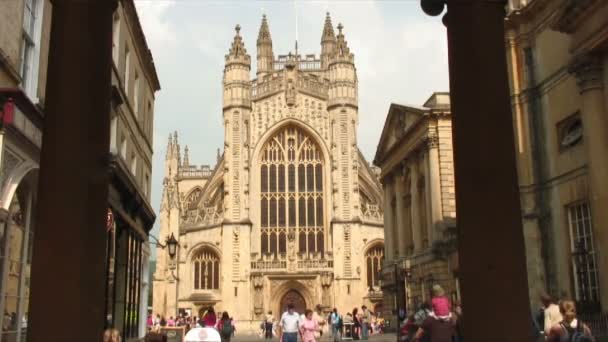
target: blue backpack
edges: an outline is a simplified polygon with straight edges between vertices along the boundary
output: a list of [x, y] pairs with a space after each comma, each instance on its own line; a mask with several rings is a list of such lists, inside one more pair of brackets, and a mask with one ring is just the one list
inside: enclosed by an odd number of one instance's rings
[[560, 324], [567, 334], [566, 339], [567, 337], [569, 342], [592, 342], [593, 340], [589, 335], [585, 335], [584, 328], [584, 324], [578, 320], [576, 328], [572, 328], [571, 326], [566, 324], [567, 323], [561, 322]]

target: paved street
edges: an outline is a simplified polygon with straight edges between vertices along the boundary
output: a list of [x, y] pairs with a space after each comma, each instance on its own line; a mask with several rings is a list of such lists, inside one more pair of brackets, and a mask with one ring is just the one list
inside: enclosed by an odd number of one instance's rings
[[[383, 334], [381, 335], [371, 335], [369, 341], [382, 342], [393, 342], [397, 340], [395, 334]], [[237, 335], [232, 341], [238, 342], [259, 341], [265, 341], [258, 336], [248, 335]], [[320, 340], [320, 342], [328, 342], [332, 341], [331, 337], [325, 337]], [[278, 339], [276, 338], [271, 341], [278, 341]]]

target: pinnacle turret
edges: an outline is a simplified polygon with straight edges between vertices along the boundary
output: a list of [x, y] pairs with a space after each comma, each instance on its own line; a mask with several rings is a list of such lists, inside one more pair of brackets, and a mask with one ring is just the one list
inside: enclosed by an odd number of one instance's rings
[[166, 160], [170, 160], [173, 156], [172, 154], [173, 150], [173, 136], [174, 135], [170, 134], [168, 139], [168, 143], [166, 151]]
[[322, 67], [327, 68], [330, 57], [335, 53], [336, 39], [331, 19], [329, 12], [327, 12], [321, 40], [321, 55]]
[[262, 17], [262, 21], [258, 35], [257, 43], [258, 45], [265, 42], [269, 42], [272, 43], [272, 41], [268, 24], [267, 19], [265, 13]]
[[173, 135], [172, 153], [173, 157], [173, 158], [177, 158], [178, 164], [179, 166], [181, 163], [181, 159], [180, 146], [178, 140], [178, 134], [176, 130]]
[[351, 57], [351, 54], [347, 44], [347, 42], [343, 33], [342, 34], [342, 30], [344, 27], [340, 22], [337, 27], [338, 29], [338, 33], [336, 41], [336, 55], [339, 57]]
[[189, 150], [187, 145], [186, 144], [184, 151], [183, 161], [182, 165], [184, 168], [188, 168], [189, 166]]
[[257, 73], [258, 77], [262, 76], [266, 73], [271, 71], [274, 57], [272, 46], [272, 40], [267, 20], [265, 13], [262, 18], [262, 22], [260, 28], [257, 41]]
[[336, 40], [333, 27], [331, 20], [330, 14], [328, 11], [326, 14], [325, 22], [323, 30], [321, 42], [323, 43], [328, 41], [332, 41], [335, 42]]
[[247, 52], [245, 48], [244, 43], [240, 34], [241, 27], [237, 24], [235, 28], [236, 33], [233, 40], [231, 47], [229, 50], [229, 54], [225, 57], [232, 57], [234, 58], [243, 57], [247, 56]]

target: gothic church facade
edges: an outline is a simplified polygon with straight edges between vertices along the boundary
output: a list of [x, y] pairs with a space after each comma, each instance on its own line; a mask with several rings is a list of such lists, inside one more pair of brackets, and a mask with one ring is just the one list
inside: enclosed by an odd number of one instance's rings
[[169, 316], [181, 311], [197, 315], [206, 306], [214, 306], [216, 311], [228, 311], [242, 329], [256, 328], [266, 311], [281, 312], [288, 303], [294, 303], [299, 311], [320, 305], [327, 311], [336, 306], [343, 312], [364, 304], [379, 311], [381, 300], [379, 275], [384, 249], [383, 234], [382, 195], [376, 172], [363, 157], [357, 146], [356, 133], [358, 121], [358, 85], [354, 56], [350, 51], [340, 24], [336, 36], [328, 13], [323, 27], [320, 56], [291, 54], [274, 56], [268, 21], [263, 17], [257, 41], [257, 70], [255, 79], [250, 77], [251, 62], [237, 25], [234, 39], [225, 60], [223, 91], [224, 154], [219, 155], [215, 167], [190, 165], [187, 147], [182, 155], [176, 133], [170, 137], [167, 149], [164, 186], [160, 216], [160, 239], [173, 235], [180, 241], [177, 256], [171, 259], [166, 249], [158, 248], [156, 272], [154, 278], [154, 312]]

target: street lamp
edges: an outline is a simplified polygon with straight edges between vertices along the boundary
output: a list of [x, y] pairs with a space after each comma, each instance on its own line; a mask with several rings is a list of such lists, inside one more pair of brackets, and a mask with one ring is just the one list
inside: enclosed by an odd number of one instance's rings
[[177, 241], [172, 233], [169, 238], [168, 237], [166, 241], [166, 245], [168, 248], [168, 252], [171, 259], [174, 259], [176, 254], [177, 244], [178, 246], [178, 241]]
[[166, 238], [165, 243], [166, 244], [162, 244], [155, 236], [152, 235], [148, 235], [156, 241], [156, 245], [157, 245], [163, 249], [168, 247], [168, 252], [171, 259], [175, 259], [178, 243], [173, 233], [172, 232], [170, 236]]

